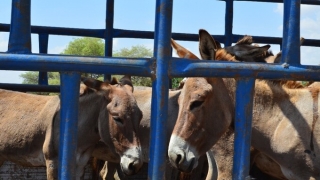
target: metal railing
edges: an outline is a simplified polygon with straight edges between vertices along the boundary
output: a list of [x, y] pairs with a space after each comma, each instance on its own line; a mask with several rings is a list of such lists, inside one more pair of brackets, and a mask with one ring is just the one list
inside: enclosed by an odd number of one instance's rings
[[[36, 89], [42, 87], [41, 91], [48, 91], [46, 71], [57, 71], [61, 72], [61, 116], [60, 147], [59, 152], [59, 179], [73, 179], [75, 167], [75, 154], [77, 130], [77, 105], [80, 72], [118, 74], [129, 73], [133, 75], [153, 77], [153, 94], [152, 98], [150, 160], [149, 165], [149, 179], [164, 179], [165, 162], [167, 147], [165, 142], [167, 113], [169, 77], [194, 77], [198, 76], [213, 77], [238, 77], [236, 95], [235, 151], [234, 158], [233, 179], [244, 179], [248, 176], [249, 168], [252, 110], [254, 82], [255, 78], [266, 79], [276, 79], [307, 80], [320, 81], [320, 66], [306, 66], [300, 65], [300, 3], [319, 5], [319, 1], [305, 0], [284, 0], [284, 23], [283, 34], [283, 38], [273, 37], [253, 36], [256, 43], [281, 44], [283, 52], [281, 63], [277, 64], [260, 64], [205, 61], [194, 62], [188, 59], [171, 58], [170, 37], [179, 40], [198, 41], [198, 35], [194, 34], [175, 33], [171, 32], [173, 0], [157, 0], [155, 9], [156, 19], [154, 32], [144, 31], [133, 31], [113, 28], [113, 20], [114, 0], [107, 0], [106, 7], [106, 29], [83, 29], [36, 26], [30, 26], [30, 0], [12, 0], [12, 11], [10, 28], [8, 24], [0, 24], [0, 31], [10, 31], [9, 46], [7, 53], [0, 53], [0, 70], [17, 70], [40, 71], [39, 84], [42, 86], [34, 86], [24, 87]], [[31, 54], [31, 33], [39, 34], [40, 53], [47, 53], [48, 35], [64, 35], [97, 37], [105, 39], [105, 57], [89, 57], [54, 55]], [[112, 40], [117, 37], [154, 39], [154, 58], [112, 58]], [[214, 38], [228, 46], [241, 36], [232, 33], [233, 13], [233, 0], [223, 0], [226, 2], [225, 35], [214, 35]], [[320, 40], [305, 39], [303, 46], [320, 46]], [[0, 87], [17, 88], [23, 89], [22, 85], [0, 84]], [[283, 2], [278, 0], [270, 1], [255, 1], [260, 2]], [[55, 91], [60, 87], [54, 85]], [[287, 64], [285, 69], [283, 63]]]

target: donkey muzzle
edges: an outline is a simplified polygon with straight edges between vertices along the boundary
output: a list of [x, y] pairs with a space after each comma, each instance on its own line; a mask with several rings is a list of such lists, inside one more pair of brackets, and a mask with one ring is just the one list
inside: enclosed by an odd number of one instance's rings
[[139, 171], [143, 164], [143, 162], [141, 158], [141, 152], [138, 152], [139, 149], [137, 148], [129, 148], [131, 149], [127, 150], [121, 158], [120, 163], [122, 171], [127, 175], [131, 175], [135, 174]]

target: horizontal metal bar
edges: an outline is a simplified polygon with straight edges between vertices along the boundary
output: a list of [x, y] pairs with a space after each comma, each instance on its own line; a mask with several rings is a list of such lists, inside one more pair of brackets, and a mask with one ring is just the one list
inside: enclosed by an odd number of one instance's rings
[[0, 70], [15, 70], [38, 71], [67, 71], [71, 72], [75, 71], [102, 74], [106, 73], [113, 74], [122, 74], [124, 73], [132, 75], [143, 76], [151, 77], [151, 71], [154, 59], [148, 58], [117, 58], [95, 57], [70, 56], [56, 55], [48, 55], [32, 54], [28, 55], [3, 53], [0, 53]]
[[[89, 29], [67, 28], [54, 27], [36, 26], [32, 26], [31, 31], [33, 33], [45, 33], [53, 35], [81, 36], [88, 37], [93, 37], [104, 38], [105, 29]], [[114, 38], [134, 38], [149, 39], [153, 39], [155, 33], [151, 31], [136, 31], [132, 30], [114, 29], [113, 34]], [[274, 44], [282, 44], [282, 38], [278, 37], [253, 36], [252, 36], [255, 43]], [[198, 34], [178, 33], [172, 33], [172, 38], [176, 40], [191, 41], [198, 41], [199, 39]], [[304, 46], [315, 46], [320, 47], [320, 40], [309, 39], [305, 39], [303, 45]], [[10, 24], [4, 24], [0, 23], [0, 31], [9, 32], [10, 28]], [[223, 43], [225, 39], [224, 35], [212, 35], [216, 40]], [[234, 43], [243, 37], [243, 35], [237, 34], [233, 34]]]
[[[71, 28], [54, 27], [42, 26], [31, 26], [31, 33], [42, 34], [60, 35], [75, 36], [79, 36], [98, 37], [103, 38], [104, 36], [104, 29], [89, 29]], [[7, 32], [9, 32], [10, 28], [10, 26], [11, 25], [7, 24], [0, 23], [0, 31]]]
[[[278, 37], [274, 37], [256, 36], [252, 36], [253, 38], [253, 42], [255, 43], [272, 44], [277, 44], [281, 45], [282, 43], [282, 38]], [[310, 39], [304, 39], [302, 46], [308, 46], [319, 47], [320, 45], [320, 40]], [[244, 35], [235, 34], [233, 35], [235, 42], [242, 38], [243, 36]], [[215, 39], [215, 34], [214, 37]]]
[[[263, 2], [278, 3], [283, 3], [283, 0], [233, 0], [236, 1], [240, 1], [255, 2]], [[316, 0], [301, 0], [301, 4], [316, 5], [320, 5], [320, 1]], [[226, 1], [224, 0], [218, 0], [221, 1]]]
[[305, 66], [301, 65], [297, 66], [290, 66], [286, 68], [279, 64], [253, 63], [245, 63], [243, 62], [239, 63], [235, 62], [217, 61], [213, 61], [205, 60], [197, 61], [186, 59], [176, 58], [172, 58], [169, 65], [169, 74], [173, 77], [252, 77], [260, 79], [276, 79], [299, 80], [309, 80], [320, 81], [320, 66]]
[[28, 92], [60, 92], [60, 86], [58, 85], [42, 85], [24, 84], [16, 84], [4, 83], [0, 83], [0, 89], [13, 90], [13, 91]]

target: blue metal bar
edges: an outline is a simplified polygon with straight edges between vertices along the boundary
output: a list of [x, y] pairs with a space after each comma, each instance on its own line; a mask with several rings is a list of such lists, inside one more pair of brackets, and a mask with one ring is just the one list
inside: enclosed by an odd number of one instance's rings
[[49, 85], [43, 85], [19, 84], [18, 84], [0, 83], [0, 89], [4, 89], [16, 91], [27, 92], [60, 92], [60, 86], [56, 85], [52, 85], [48, 86]]
[[235, 138], [234, 142], [233, 173], [233, 180], [244, 180], [249, 175], [250, 159], [251, 132], [252, 124], [252, 119], [253, 99], [255, 80], [254, 78], [250, 78], [246, 79], [238, 79], [237, 82], [236, 94], [235, 115]]
[[195, 62], [194, 60], [176, 58], [172, 58], [172, 59], [169, 63], [169, 75], [173, 77], [232, 77], [252, 77], [264, 79], [276, 79], [299, 80], [311, 80], [320, 81], [320, 66], [306, 66], [302, 65], [298, 66], [290, 66], [289, 68], [285, 68], [279, 64], [253, 63], [244, 63], [216, 61], [212, 61], [204, 60]]
[[[281, 3], [284, 1], [282, 0], [233, 0], [235, 1], [239, 1], [254, 2], [264, 2], [277, 3]], [[301, 0], [302, 5], [303, 4], [316, 5], [320, 5], [320, 1], [316, 0]], [[224, 0], [219, 0], [222, 1], [226, 1]]]
[[31, 4], [31, 0], [12, 0], [11, 24], [10, 31], [8, 48], [8, 52], [13, 53], [31, 53], [31, 33], [30, 16]]
[[[105, 36], [105, 56], [108, 57], [112, 57], [113, 45], [113, 32], [114, 14], [114, 0], [106, 0], [106, 19]], [[111, 80], [111, 75], [109, 74], [105, 74], [104, 77], [105, 80]]]
[[[109, 72], [113, 74], [120, 74], [124, 72], [139, 76], [143, 76], [150, 77], [154, 75], [151, 73], [154, 62], [154, 59], [144, 58], [114, 58], [92, 57], [85, 57], [53, 55], [28, 55], [14, 54], [0, 53], [0, 70], [17, 70], [36, 71], [40, 69], [44, 71], [74, 71], [94, 73], [102, 73]], [[251, 63], [242, 63], [204, 60], [195, 62], [194, 60], [176, 58], [172, 58], [170, 61], [168, 76], [173, 77], [190, 77], [198, 76], [211, 77], [215, 76], [224, 77], [230, 77], [234, 76], [239, 77], [251, 77], [273, 79], [278, 78], [304, 80], [319, 80], [320, 66], [306, 66], [302, 65], [296, 66], [290, 66], [288, 69], [279, 64]]]
[[[43, 54], [47, 54], [48, 44], [49, 35], [47, 34], [39, 34], [39, 52]], [[39, 85], [48, 85], [48, 73], [44, 71], [39, 71], [38, 82]]]
[[233, 28], [233, 0], [226, 0], [226, 7], [225, 24], [225, 40], [224, 45], [227, 46], [231, 46], [231, 45], [233, 41], [232, 26]]
[[[105, 30], [103, 29], [93, 29], [73, 28], [55, 27], [43, 26], [31, 26], [31, 32], [37, 34], [41, 34], [60, 35], [72, 36], [91, 37], [104, 38], [104, 34]], [[0, 31], [7, 32], [11, 31], [10, 30], [10, 26], [11, 25], [7, 24], [0, 23]]]
[[[62, 35], [77, 36], [81, 36], [81, 37], [85, 36], [92, 37], [105, 38], [104, 33], [105, 35], [105, 30], [101, 29], [85, 29], [67, 28], [55, 27], [35, 26], [31, 26], [31, 33], [43, 34]], [[154, 39], [154, 32], [148, 31], [125, 30], [121, 29], [113, 29], [113, 36], [116, 38], [133, 38], [150, 39]], [[278, 44], [281, 46], [282, 42], [282, 38], [278, 37], [253, 36], [252, 36], [255, 43], [274, 44]], [[178, 33], [172, 33], [172, 38], [176, 40], [191, 41], [198, 41], [199, 39], [198, 34]], [[320, 40], [310, 39], [305, 39], [303, 45], [304, 46], [320, 46]], [[10, 28], [10, 24], [4, 24], [0, 23], [0, 31], [9, 32]], [[221, 42], [225, 42], [224, 35], [212, 35], [217, 41]], [[233, 38], [232, 43], [235, 43], [239, 39], [243, 37], [244, 35], [237, 34], [233, 34]]]
[[284, 62], [291, 65], [299, 65], [300, 63], [300, 8], [301, 0], [284, 0], [284, 11], [283, 30], [282, 57], [281, 62], [284, 63]]
[[63, 72], [60, 74], [61, 80], [61, 99], [60, 118], [59, 147], [59, 161], [58, 176], [60, 180], [69, 180], [77, 178], [75, 173], [76, 167], [76, 157], [78, 126], [78, 109], [79, 97], [80, 77], [80, 73], [72, 72]]
[[16, 70], [37, 71], [40, 69], [43, 71], [75, 71], [92, 73], [103, 74], [107, 72], [113, 74], [121, 74], [124, 72], [139, 76], [151, 76], [150, 70], [152, 66], [154, 60], [149, 58], [115, 58], [93, 57], [70, 56], [62, 55], [37, 55], [33, 54], [27, 55], [16, 54], [0, 53], [0, 70]]
[[165, 179], [165, 172], [167, 152], [167, 133], [166, 131], [168, 111], [168, 88], [169, 84], [168, 69], [168, 63], [171, 58], [171, 48], [170, 44], [172, 21], [172, 16], [173, 0], [157, 0], [156, 3], [155, 34], [154, 49], [154, 55], [156, 59], [157, 63], [156, 70], [155, 74], [156, 76], [152, 84], [153, 88], [152, 96], [151, 117], [151, 136], [150, 149], [149, 153], [150, 159], [148, 171], [148, 179], [156, 180], [160, 180]]

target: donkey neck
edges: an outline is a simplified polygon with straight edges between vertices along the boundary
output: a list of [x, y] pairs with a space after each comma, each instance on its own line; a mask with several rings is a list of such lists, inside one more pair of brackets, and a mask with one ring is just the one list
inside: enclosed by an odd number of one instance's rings
[[312, 125], [314, 123], [314, 113], [318, 114], [318, 108], [316, 108], [316, 112], [313, 110], [318, 103], [314, 103], [315, 98], [318, 99], [318, 94], [316, 97], [312, 97], [310, 90], [306, 88], [302, 89], [289, 89], [280, 85], [262, 81], [257, 81], [256, 83], [254, 105], [252, 127], [253, 125], [252, 134], [252, 146], [257, 148], [270, 154], [274, 154], [276, 158], [279, 154], [291, 151], [292, 150], [302, 148], [308, 149], [310, 146], [310, 138], [312, 133]]
[[[101, 111], [107, 111], [106, 108], [107, 103], [103, 96], [96, 93], [91, 93], [86, 95], [79, 98], [79, 113], [78, 128], [79, 134], [85, 134], [88, 141], [92, 141], [92, 139], [94, 139], [98, 142], [100, 139], [99, 131], [100, 131], [99, 117], [101, 113]], [[107, 118], [106, 121], [108, 121]]]

